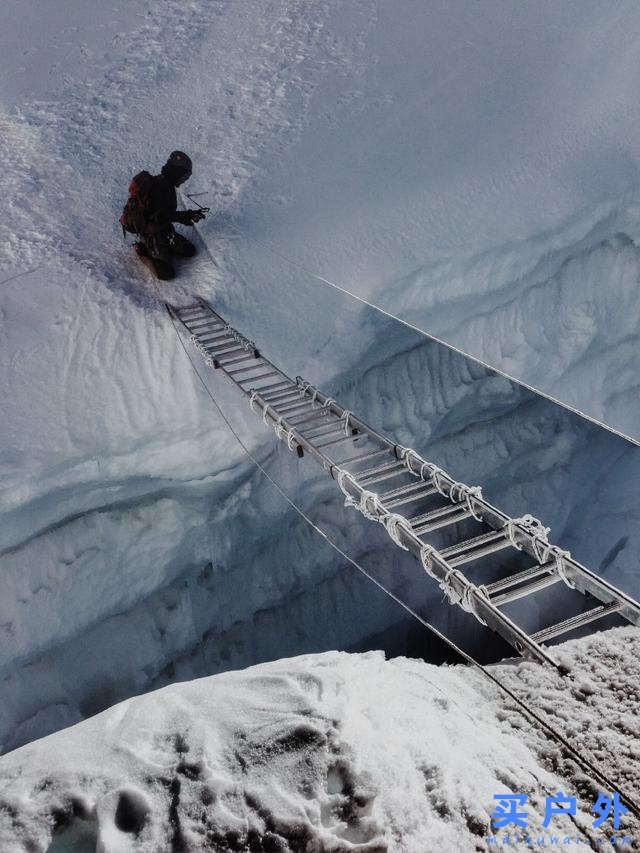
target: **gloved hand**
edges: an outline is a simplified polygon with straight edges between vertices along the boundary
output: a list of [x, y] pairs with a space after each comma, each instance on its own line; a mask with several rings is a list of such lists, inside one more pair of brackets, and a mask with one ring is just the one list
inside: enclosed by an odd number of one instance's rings
[[205, 212], [199, 209], [191, 210], [187, 211], [190, 217], [191, 223], [195, 223], [205, 218]]
[[205, 218], [205, 213], [201, 210], [186, 210], [184, 211], [178, 211], [176, 215], [176, 220], [185, 225], [192, 225]]

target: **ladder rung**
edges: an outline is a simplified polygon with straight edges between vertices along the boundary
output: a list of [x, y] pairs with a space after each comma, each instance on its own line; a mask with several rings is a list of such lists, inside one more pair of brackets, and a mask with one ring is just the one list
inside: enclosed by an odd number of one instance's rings
[[[266, 366], [270, 366], [269, 363], [262, 359], [256, 360], [256, 364], [251, 365], [241, 368], [229, 373], [229, 375], [234, 375], [262, 368]], [[237, 380], [239, 384], [249, 381], [252, 381], [253, 377], [248, 377], [243, 379]]]
[[230, 365], [237, 364], [246, 361], [250, 359], [255, 361], [256, 357], [255, 352], [245, 352], [245, 355], [239, 356], [219, 362], [221, 368], [225, 368]]
[[181, 316], [180, 318], [183, 324], [187, 326], [192, 323], [199, 322], [211, 319], [207, 315], [203, 314], [202, 315], [193, 317], [185, 317]]
[[444, 515], [460, 509], [460, 504], [448, 504], [436, 508], [407, 519], [412, 526], [418, 526], [423, 523], [437, 518], [441, 515]]
[[386, 447], [384, 448], [367, 452], [343, 459], [336, 463], [339, 465], [345, 465], [360, 461], [369, 460], [374, 458], [383, 454], [390, 454], [391, 450]]
[[255, 349], [251, 347], [249, 348], [237, 343], [232, 346], [226, 346], [226, 348], [219, 350], [215, 348], [206, 347], [207, 351], [217, 359], [226, 358], [230, 355], [238, 353], [242, 351], [246, 352], [255, 353]]
[[332, 429], [320, 434], [310, 437], [303, 433], [304, 437], [314, 446], [318, 446], [315, 442], [318, 440], [325, 440], [331, 438], [336, 438], [341, 435], [344, 437], [353, 437], [351, 436], [345, 436], [344, 427], [340, 426], [336, 429], [334, 424]]
[[384, 472], [385, 473], [375, 474], [364, 481], [357, 479], [361, 486], [363, 485], [368, 487], [373, 485], [375, 483], [381, 483], [385, 480], [391, 480], [395, 477], [398, 477], [405, 472], [401, 470], [406, 466], [402, 465], [398, 469], [395, 465], [390, 469]]
[[[278, 370], [274, 370], [258, 376], [254, 376], [240, 380], [241, 383], [248, 382], [257, 382], [272, 376], [281, 375]], [[263, 388], [254, 388], [258, 393], [262, 390], [266, 390], [264, 389], [271, 386], [266, 386]], [[229, 375], [232, 376], [241, 371], [229, 371]], [[259, 367], [266, 366], [264, 363], [261, 365], [256, 365], [256, 367], [261, 366]]]
[[483, 534], [460, 542], [448, 547], [440, 552], [442, 556], [451, 556], [476, 547], [487, 542], [505, 539], [506, 537], [504, 530], [498, 531], [492, 530]]
[[225, 328], [225, 324], [215, 320], [215, 318], [207, 318], [209, 319], [198, 321], [195, 324], [188, 320], [185, 324], [190, 331], [195, 332], [196, 330], [205, 329], [212, 331], [216, 328], [221, 329]]
[[211, 336], [201, 337], [197, 336], [199, 341], [204, 344], [208, 344], [212, 342], [220, 343], [223, 341], [232, 341], [237, 340], [233, 335], [227, 334], [225, 331], [224, 333]]
[[195, 304], [180, 307], [175, 309], [176, 312], [180, 317], [183, 313], [196, 311], [205, 313], [204, 312], [210, 310], [204, 307], [200, 302], [193, 303]]
[[387, 500], [396, 498], [420, 489], [427, 485], [423, 480], [414, 478], [413, 475], [410, 483], [406, 483], [402, 486], [381, 494], [380, 493], [379, 498], [382, 502], [386, 502]]
[[609, 603], [600, 605], [590, 610], [543, 629], [531, 635], [531, 639], [539, 643], [568, 632], [594, 621], [624, 609], [624, 602], [614, 601]]
[[225, 324], [225, 321], [209, 308], [205, 308], [201, 308], [202, 318], [192, 317], [190, 319], [195, 320], [207, 318], [223, 324]]
[[299, 418], [295, 420], [287, 418], [290, 424], [297, 429], [300, 425], [314, 421], [321, 417], [325, 419], [325, 423], [329, 423], [328, 419], [331, 413], [327, 412], [317, 412], [304, 416], [293, 416]]
[[558, 582], [562, 579], [556, 573], [552, 574], [548, 574], [529, 583], [524, 585], [497, 595], [491, 599], [494, 605], [499, 606], [535, 593]]
[[489, 584], [485, 584], [485, 589], [490, 596], [494, 594], [516, 586], [524, 582], [549, 573], [553, 571], [555, 565], [555, 561], [550, 561], [543, 564], [535, 564], [528, 568], [507, 577], [499, 579]]
[[[272, 389], [280, 386], [281, 387], [290, 383], [290, 380], [286, 379], [270, 385], [264, 386], [260, 389], [256, 389], [254, 390], [264, 391], [268, 389]], [[249, 377], [239, 380], [238, 383], [242, 384], [263, 378], [270, 374], [266, 374], [261, 377]], [[244, 368], [228, 373], [232, 376], [250, 369], [251, 368]], [[251, 369], [255, 369], [259, 367], [263, 367], [268, 366], [266, 362], [261, 364], [252, 366]], [[274, 371], [273, 375], [279, 374], [279, 371]]]
[[281, 408], [280, 411], [282, 414], [295, 411], [297, 409], [303, 408], [311, 404], [311, 400], [305, 400], [293, 404], [289, 404]]
[[289, 419], [288, 414], [290, 412], [296, 413], [294, 411], [304, 405], [304, 402], [296, 401], [294, 397], [293, 399], [278, 401], [272, 404], [278, 409], [279, 413], [287, 413], [287, 420]]
[[344, 435], [351, 434], [352, 433], [346, 433], [345, 430], [344, 421], [339, 420], [334, 418], [328, 423], [304, 428], [303, 433], [308, 440], [312, 441], [323, 436], [326, 433], [341, 430]]
[[452, 567], [466, 563], [513, 545], [502, 530], [487, 533], [440, 551], [441, 555]]
[[230, 346], [221, 350], [217, 350], [216, 348], [206, 348], [208, 352], [216, 357], [216, 358], [242, 351], [247, 351], [245, 347], [237, 343], [232, 346]]
[[288, 388], [282, 389], [275, 391], [262, 395], [263, 399], [268, 400], [272, 402], [276, 400], [282, 402], [287, 396], [294, 395], [298, 396], [299, 392], [296, 386]]
[[345, 436], [344, 434], [341, 438], [337, 438], [319, 445], [314, 445], [317, 449], [321, 449], [325, 447], [331, 446], [345, 441], [355, 441], [367, 438], [365, 437], [367, 436], [360, 434]]
[[398, 475], [406, 468], [404, 462], [397, 460], [392, 461], [357, 474], [356, 478], [361, 485], [367, 480], [367, 485]]
[[422, 481], [421, 485], [425, 487], [424, 490], [388, 501], [383, 502], [388, 509], [421, 499], [437, 492], [437, 488]]
[[236, 331], [226, 327], [225, 325], [215, 324], [218, 328], [213, 328], [209, 331], [205, 332], [205, 334], [209, 334], [214, 337], [226, 336], [233, 337], [237, 336], [239, 334]]
[[[211, 312], [207, 309], [200, 307], [196, 308], [186, 309], [180, 309], [178, 313], [181, 319], [183, 319], [183, 315], [187, 313], [191, 315], [187, 319], [191, 320], [195, 320], [207, 318], [212, 316]], [[195, 314], [192, 312], [196, 312]]]
[[291, 420], [292, 424], [294, 422], [301, 423], [310, 420], [315, 417], [332, 415], [331, 414], [328, 409], [322, 408], [315, 408], [311, 414], [305, 413], [301, 414], [292, 416]]
[[470, 509], [465, 506], [458, 505], [453, 507], [454, 512], [443, 514], [429, 522], [414, 526], [414, 532], [419, 536], [459, 522], [468, 518], [473, 514]]

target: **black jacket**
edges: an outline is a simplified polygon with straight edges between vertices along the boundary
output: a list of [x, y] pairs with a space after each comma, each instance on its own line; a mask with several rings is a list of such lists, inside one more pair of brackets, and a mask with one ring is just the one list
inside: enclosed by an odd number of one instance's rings
[[150, 195], [150, 202], [146, 217], [147, 221], [145, 224], [149, 233], [157, 233], [169, 230], [174, 222], [185, 224], [191, 224], [191, 218], [188, 211], [178, 211], [176, 188], [164, 175], [153, 176], [153, 182]]

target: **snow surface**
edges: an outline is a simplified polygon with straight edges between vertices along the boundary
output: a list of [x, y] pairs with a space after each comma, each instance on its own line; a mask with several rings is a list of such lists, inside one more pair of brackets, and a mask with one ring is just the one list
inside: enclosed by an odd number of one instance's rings
[[[371, 422], [484, 490], [511, 513], [535, 512], [577, 557], [638, 596], [638, 457], [634, 446], [370, 312], [274, 255], [271, 249], [417, 319], [427, 328], [635, 435], [637, 398], [636, 158], [631, 148], [637, 113], [634, 82], [637, 8], [632, 4], [504, 4], [278, 0], [138, 1], [125, 7], [107, 2], [92, 19], [62, 3], [26, 3], [3, 20], [2, 58], [10, 70], [0, 88], [0, 188], [5, 206], [0, 228], [0, 427], [0, 750], [11, 749], [152, 687], [300, 652], [415, 644], [402, 613], [343, 566], [250, 469], [199, 387], [157, 299], [167, 294], [177, 303], [203, 293], [284, 368], [319, 383]], [[255, 452], [340, 544], [443, 626], [475, 645], [486, 634], [464, 614], [446, 608], [415, 563], [396, 553], [354, 513], [344, 515], [331, 483], [281, 451], [230, 392], [212, 378], [212, 387]], [[188, 189], [214, 209], [201, 233], [216, 263], [203, 251], [169, 289], [152, 283], [120, 240], [117, 220], [128, 179], [143, 166], [156, 170], [174, 146], [192, 152], [196, 168]]]
[[[178, 685], [123, 702], [85, 722], [17, 750], [0, 762], [0, 841], [3, 851], [186, 851], [190, 850], [319, 851], [486, 851], [488, 838], [510, 834], [491, 827], [495, 794], [527, 793], [528, 834], [534, 838], [554, 836], [598, 850], [603, 838], [633, 836], [639, 829], [637, 819], [623, 815], [619, 832], [614, 834], [611, 820], [596, 830], [590, 811], [600, 787], [560, 751], [557, 745], [526, 722], [510, 701], [478, 672], [462, 666], [439, 667], [401, 657], [386, 661], [381, 651], [355, 655], [330, 652], [283, 660]], [[639, 635], [635, 629], [620, 629], [563, 645], [563, 656], [573, 669], [568, 679], [532, 662], [492, 669], [589, 757], [629, 795], [638, 797], [640, 773], [638, 734]], [[560, 792], [577, 798], [577, 815], [557, 815], [545, 829], [545, 798]]]

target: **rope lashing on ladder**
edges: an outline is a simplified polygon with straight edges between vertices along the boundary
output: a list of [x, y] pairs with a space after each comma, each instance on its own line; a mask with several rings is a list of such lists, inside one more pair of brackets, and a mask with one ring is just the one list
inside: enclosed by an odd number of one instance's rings
[[[477, 507], [472, 498], [482, 499], [482, 488], [479, 486], [467, 486], [466, 484], [455, 481], [450, 488], [450, 499], [455, 502], [464, 502], [472, 516], [478, 521], [483, 521], [482, 516], [476, 511]], [[454, 491], [457, 495], [457, 500], [454, 496]]]
[[[301, 398], [305, 396], [313, 386], [309, 381], [300, 379], [299, 388], [299, 395]], [[317, 389], [314, 388], [312, 398], [311, 397], [312, 408], [314, 408], [316, 400], [317, 393]]]
[[[470, 486], [454, 480], [446, 471], [433, 463], [426, 461], [413, 448], [399, 447], [399, 457], [405, 464], [409, 471], [415, 472], [412, 462], [419, 468], [419, 476], [423, 479], [430, 479], [441, 495], [448, 498], [454, 503], [465, 503], [472, 516], [478, 521], [483, 521], [476, 500], [483, 500], [482, 488], [478, 486]], [[574, 589], [575, 585], [567, 575], [565, 559], [570, 557], [570, 552], [550, 543], [548, 539], [550, 528], [546, 527], [529, 513], [521, 517], [509, 519], [504, 528], [511, 544], [518, 550], [523, 550], [517, 538], [518, 526], [524, 529], [530, 537], [536, 558], [541, 565], [545, 563], [552, 557], [555, 561], [554, 569], [562, 581], [570, 588]], [[451, 482], [447, 492], [442, 482], [444, 476]]]
[[441, 481], [441, 477], [446, 477], [450, 480], [453, 480], [443, 469], [436, 465], [423, 459], [416, 451], [411, 448], [405, 447], [399, 447], [399, 457], [405, 464], [408, 470], [414, 472], [411, 463], [412, 458], [419, 467], [419, 476], [425, 480], [430, 479], [440, 494], [444, 497], [448, 498], [449, 494], [445, 491], [445, 487]]
[[413, 532], [406, 518], [399, 514], [389, 512], [381, 503], [378, 494], [361, 488], [359, 501], [352, 496], [345, 485], [345, 481], [349, 481], [355, 488], [360, 489], [354, 477], [344, 469], [336, 467], [338, 485], [345, 497], [344, 507], [353, 507], [359, 510], [367, 519], [381, 523], [394, 543], [404, 550], [408, 550], [401, 540], [398, 528], [403, 528], [408, 534]]
[[255, 342], [251, 341], [243, 336], [227, 323], [225, 323], [225, 332], [230, 336], [247, 351], [253, 350], [257, 349]]
[[570, 552], [550, 543], [548, 539], [550, 528], [543, 525], [541, 521], [529, 514], [516, 518], [510, 518], [505, 526], [506, 533], [512, 545], [518, 550], [522, 550], [522, 546], [517, 539], [518, 527], [523, 528], [532, 539], [532, 544], [536, 558], [541, 565], [545, 563], [552, 557], [555, 561], [554, 569], [562, 581], [570, 588], [574, 589], [575, 585], [568, 577], [566, 573], [565, 558], [570, 558]]
[[[459, 605], [462, 609], [471, 614], [482, 624], [486, 626], [486, 623], [477, 611], [471, 594], [474, 592], [489, 600], [489, 597], [484, 586], [476, 586], [470, 583], [461, 572], [452, 567], [447, 570], [444, 578], [440, 578], [433, 572], [432, 565], [433, 556], [439, 556], [437, 549], [426, 542], [420, 549], [420, 562], [425, 572], [437, 582], [450, 604]], [[452, 582], [454, 577], [459, 581], [462, 591], [456, 588]]]
[[[345, 507], [353, 507], [359, 510], [366, 518], [383, 524], [391, 539], [404, 550], [408, 550], [401, 540], [398, 528], [402, 528], [412, 536], [414, 532], [405, 516], [390, 512], [381, 503], [378, 494], [361, 488], [352, 475], [344, 469], [337, 467], [337, 482], [345, 498], [344, 503]], [[438, 555], [437, 549], [428, 544], [421, 546], [420, 558], [424, 571], [435, 579], [451, 604], [458, 604], [462, 609], [471, 614], [486, 627], [486, 623], [478, 613], [472, 596], [473, 592], [489, 599], [485, 589], [471, 584], [456, 568], [450, 567], [443, 578], [438, 578], [432, 570], [431, 560], [434, 555]], [[454, 482], [450, 492], [456, 491], [460, 502], [465, 500], [472, 514], [479, 520], [470, 501], [475, 497], [481, 497], [480, 487], [469, 487], [461, 483]], [[443, 469], [426, 462], [412, 450], [403, 448], [405, 454], [412, 453], [420, 462], [422, 472], [422, 465], [427, 465], [439, 472]], [[348, 480], [354, 488], [360, 491], [359, 500], [353, 497], [344, 484]], [[457, 578], [461, 591], [452, 583], [451, 578]], [[443, 496], [449, 497], [448, 493], [442, 492]], [[456, 502], [452, 495], [451, 500]]]
[[[274, 420], [274, 430], [276, 435], [279, 440], [286, 440], [288, 448], [291, 452], [295, 449], [296, 440], [291, 429], [282, 425], [283, 416], [276, 417], [276, 413], [273, 409], [271, 415]], [[270, 407], [260, 397], [258, 391], [253, 390], [250, 395], [249, 400], [249, 406], [254, 413], [258, 414], [259, 412], [255, 407], [256, 399], [262, 404], [262, 419], [264, 424], [268, 425], [268, 416]]]
[[[460, 606], [464, 611], [471, 614], [484, 626], [487, 624], [477, 611], [472, 594], [483, 594], [486, 598], [486, 593], [468, 581], [465, 577], [458, 569], [451, 567], [447, 572], [444, 577], [438, 584], [440, 588], [444, 593], [449, 603]], [[456, 578], [459, 582], [462, 589], [456, 588], [451, 579]]]
[[[425, 480], [430, 479], [438, 491], [443, 497], [448, 498], [454, 503], [465, 503], [472, 516], [478, 521], [483, 521], [474, 498], [482, 500], [482, 488], [478, 486], [470, 486], [454, 480], [446, 471], [433, 463], [425, 460], [413, 448], [399, 447], [399, 456], [410, 472], [415, 472], [411, 464], [411, 459], [419, 468], [419, 477]], [[452, 482], [447, 493], [442, 482], [442, 476]]]
[[207, 366], [213, 368], [213, 359], [212, 355], [208, 352], [204, 346], [200, 341], [194, 333], [190, 337], [190, 341], [202, 356]]
[[283, 440], [286, 438], [287, 445], [289, 450], [292, 451], [295, 449], [295, 439], [291, 430], [283, 426], [282, 425], [283, 416], [281, 414], [274, 425], [274, 428], [276, 435], [279, 440]]
[[350, 411], [345, 409], [341, 416], [341, 420], [344, 421], [344, 427], [345, 435], [350, 436], [350, 425], [349, 421], [353, 413]]

